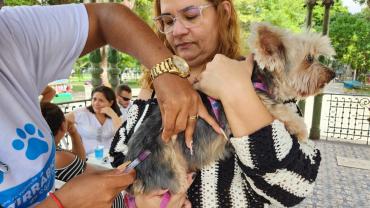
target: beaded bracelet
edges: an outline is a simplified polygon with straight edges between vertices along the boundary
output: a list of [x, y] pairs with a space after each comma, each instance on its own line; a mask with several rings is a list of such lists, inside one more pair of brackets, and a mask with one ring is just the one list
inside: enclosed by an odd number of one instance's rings
[[51, 192], [49, 194], [55, 203], [57, 204], [58, 208], [64, 208], [62, 204], [55, 194]]

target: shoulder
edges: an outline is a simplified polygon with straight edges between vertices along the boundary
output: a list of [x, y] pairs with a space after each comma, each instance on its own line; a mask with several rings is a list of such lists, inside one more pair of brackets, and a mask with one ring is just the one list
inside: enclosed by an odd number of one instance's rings
[[70, 152], [68, 151], [63, 150], [59, 151], [56, 151], [55, 166], [56, 169], [61, 169], [66, 167], [73, 163], [77, 156]]
[[83, 107], [78, 109], [77, 109], [74, 111], [72, 112], [74, 113], [76, 117], [87, 116], [91, 116], [95, 115], [86, 108], [88, 107]]

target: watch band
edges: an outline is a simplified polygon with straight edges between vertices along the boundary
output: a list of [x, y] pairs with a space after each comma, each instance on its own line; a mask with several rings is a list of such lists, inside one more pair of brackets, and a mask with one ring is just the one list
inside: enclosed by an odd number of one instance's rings
[[168, 72], [172, 73], [175, 71], [171, 70], [174, 66], [175, 67], [172, 62], [172, 57], [170, 57], [159, 63], [154, 66], [151, 70], [151, 78], [154, 79], [160, 75], [166, 72]]

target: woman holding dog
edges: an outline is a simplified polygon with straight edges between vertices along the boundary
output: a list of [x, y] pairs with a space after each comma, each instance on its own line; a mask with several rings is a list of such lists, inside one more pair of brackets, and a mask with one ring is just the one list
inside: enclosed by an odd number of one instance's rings
[[[232, 133], [230, 141], [236, 153], [225, 160], [218, 161], [197, 173], [187, 193], [175, 195], [171, 200], [174, 207], [189, 206], [189, 201], [192, 207], [264, 207], [264, 205], [293, 206], [301, 202], [306, 196], [310, 195], [316, 178], [320, 161], [320, 152], [310, 144], [301, 144], [287, 132], [283, 123], [274, 119], [260, 100], [256, 93], [251, 80], [253, 64], [253, 59], [250, 55], [246, 61], [235, 61], [241, 57], [240, 48], [239, 31], [236, 12], [232, 0], [155, 0], [155, 19], [157, 32], [167, 47], [177, 55], [186, 60], [191, 70], [188, 79], [195, 88], [220, 101], [225, 111]], [[132, 115], [117, 133], [111, 148], [113, 150], [125, 152], [123, 143], [127, 144], [129, 134], [123, 134], [127, 129], [127, 125], [136, 127], [137, 123], [145, 117], [145, 111], [140, 109], [140, 101], [138, 101], [131, 110]], [[144, 79], [144, 88], [140, 94], [139, 99], [148, 100], [152, 94], [149, 71]], [[157, 201], [158, 208], [161, 202], [160, 195], [149, 196], [134, 196], [137, 207], [150, 201]], [[196, 122], [196, 117], [189, 117], [188, 122]], [[191, 148], [191, 141], [187, 141], [187, 146]], [[120, 161], [118, 155], [114, 160]], [[172, 200], [178, 200], [177, 204]]]

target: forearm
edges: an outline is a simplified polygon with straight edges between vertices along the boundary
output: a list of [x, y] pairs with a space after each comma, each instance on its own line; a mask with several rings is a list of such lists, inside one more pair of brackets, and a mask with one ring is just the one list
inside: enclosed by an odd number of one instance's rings
[[274, 205], [278, 207], [288, 207], [296, 205], [312, 193], [321, 159], [319, 151], [311, 141], [302, 144], [292, 137], [285, 128], [282, 122], [276, 120], [272, 123], [250, 135], [237, 138], [231, 138], [230, 141], [235, 150], [236, 156], [240, 170], [239, 174], [244, 178], [245, 182], [251, 184], [252, 189], [258, 193], [263, 193], [261, 196]]
[[221, 96], [221, 100], [230, 126], [233, 134], [235, 137], [239, 137], [251, 134], [265, 126], [269, 125], [273, 120], [272, 116], [259, 98], [250, 82], [245, 83], [235, 83], [230, 89], [225, 91]]
[[58, 206], [53, 199], [50, 196], [48, 197], [38, 205], [37, 204], [36, 208], [58, 208]]
[[86, 158], [86, 153], [83, 145], [82, 140], [78, 132], [77, 131], [75, 132], [69, 133], [70, 136], [72, 141], [72, 152], [77, 155], [80, 159], [85, 160]]
[[113, 120], [113, 126], [115, 131], [119, 129], [121, 126], [123, 122], [122, 118], [120, 117], [115, 113], [113, 113], [115, 114], [111, 116], [112, 122]]
[[148, 25], [144, 22], [131, 11], [123, 5], [110, 3], [112, 4], [86, 4], [89, 17], [89, 37], [83, 52], [85, 54], [93, 50], [106, 44], [108, 44], [119, 50], [127, 53], [135, 57], [149, 69], [166, 58], [171, 56], [171, 53], [158, 38]]

